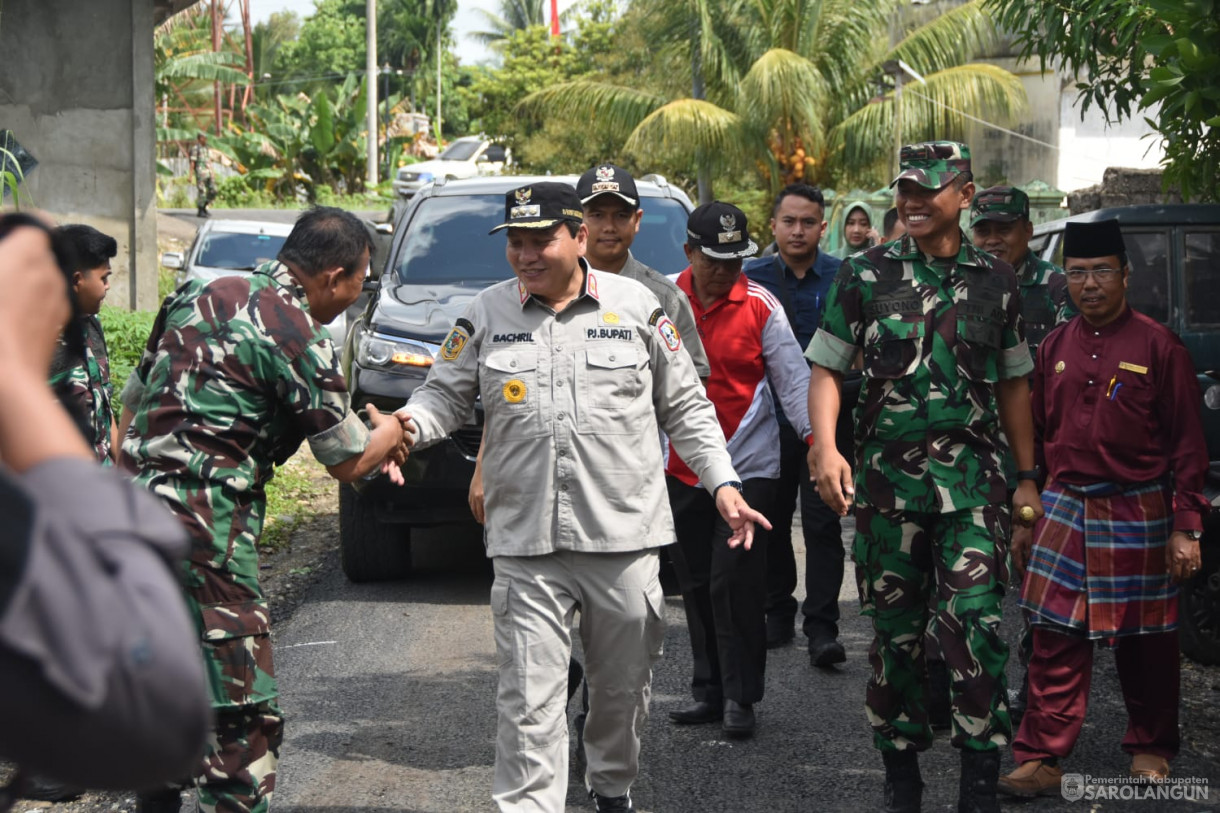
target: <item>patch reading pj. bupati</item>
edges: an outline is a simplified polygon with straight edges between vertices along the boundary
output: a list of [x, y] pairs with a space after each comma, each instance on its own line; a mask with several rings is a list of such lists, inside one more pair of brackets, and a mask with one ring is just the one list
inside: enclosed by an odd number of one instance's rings
[[667, 316], [662, 316], [656, 325], [658, 332], [666, 346], [670, 351], [675, 352], [681, 348], [681, 341], [680, 334], [677, 328]]
[[526, 395], [527, 390], [524, 382], [518, 379], [512, 379], [504, 384], [502, 390], [505, 400], [509, 403], [517, 404], [523, 401]]
[[440, 352], [442, 359], [449, 361], [456, 360], [461, 354], [474, 330], [472, 323], [464, 318], [459, 318], [443, 342]]

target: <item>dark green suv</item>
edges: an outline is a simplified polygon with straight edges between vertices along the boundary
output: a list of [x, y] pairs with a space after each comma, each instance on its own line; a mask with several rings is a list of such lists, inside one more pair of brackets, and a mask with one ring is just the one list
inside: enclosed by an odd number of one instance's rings
[[[1220, 505], [1220, 205], [1180, 204], [1172, 205], [1136, 205], [1103, 209], [1036, 226], [1031, 246], [1041, 257], [1062, 266], [1062, 239], [1065, 223], [1117, 218], [1122, 229], [1132, 271], [1127, 294], [1131, 306], [1162, 323], [1179, 335], [1192, 355], [1203, 396], [1203, 423], [1211, 465], [1205, 491], [1214, 508]], [[1214, 510], [1205, 520], [1202, 547], [1203, 565], [1199, 574], [1181, 591], [1181, 651], [1200, 663], [1220, 664], [1220, 511]]]

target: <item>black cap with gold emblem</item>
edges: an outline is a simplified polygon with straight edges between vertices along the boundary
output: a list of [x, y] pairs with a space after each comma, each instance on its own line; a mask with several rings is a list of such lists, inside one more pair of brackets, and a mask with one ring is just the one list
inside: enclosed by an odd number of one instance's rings
[[717, 201], [698, 206], [689, 216], [687, 227], [687, 244], [694, 248], [698, 248], [705, 254], [716, 259], [734, 259], [748, 257], [757, 253], [758, 247], [749, 237], [746, 215], [735, 205]]
[[506, 193], [505, 222], [492, 229], [489, 234], [505, 228], [521, 228], [548, 229], [562, 221], [570, 221], [578, 224], [583, 222], [583, 213], [580, 199], [571, 185], [559, 182], [541, 182], [518, 188]]
[[613, 195], [634, 208], [638, 208], [639, 204], [637, 187], [633, 178], [626, 170], [611, 164], [603, 164], [590, 169], [580, 176], [576, 185], [577, 195], [585, 205], [595, 198], [605, 194]]

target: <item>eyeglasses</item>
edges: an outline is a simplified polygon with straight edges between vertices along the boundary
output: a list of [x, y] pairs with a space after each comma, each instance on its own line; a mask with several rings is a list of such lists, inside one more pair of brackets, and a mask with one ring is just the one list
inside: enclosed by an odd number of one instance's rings
[[1121, 269], [1106, 267], [1101, 267], [1089, 270], [1071, 269], [1064, 272], [1068, 282], [1074, 284], [1083, 284], [1090, 275], [1099, 283], [1107, 283], [1112, 281], [1120, 274]]

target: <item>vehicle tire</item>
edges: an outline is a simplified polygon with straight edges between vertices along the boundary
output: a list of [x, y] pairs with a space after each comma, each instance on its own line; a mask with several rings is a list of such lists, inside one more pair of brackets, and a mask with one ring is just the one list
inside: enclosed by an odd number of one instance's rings
[[339, 488], [339, 521], [340, 563], [345, 576], [353, 583], [402, 579], [411, 573], [410, 529], [407, 525], [378, 522], [373, 503], [360, 497], [350, 484], [340, 483]]
[[1179, 603], [1180, 648], [1183, 654], [1200, 664], [1211, 665], [1220, 664], [1220, 517], [1214, 513], [1205, 524], [1205, 533], [1201, 543], [1202, 565], [1198, 574], [1181, 588]]

